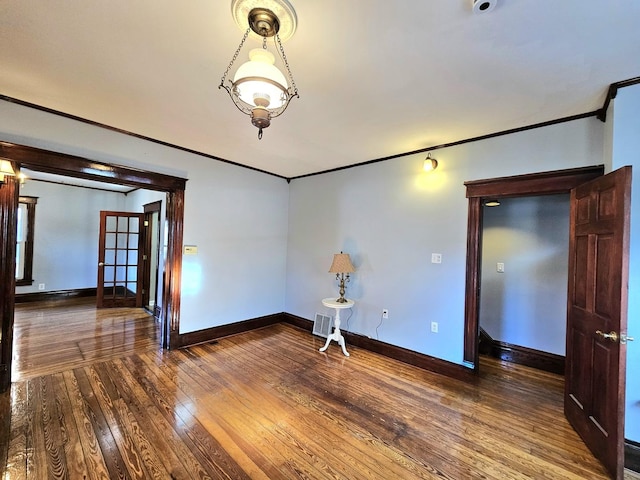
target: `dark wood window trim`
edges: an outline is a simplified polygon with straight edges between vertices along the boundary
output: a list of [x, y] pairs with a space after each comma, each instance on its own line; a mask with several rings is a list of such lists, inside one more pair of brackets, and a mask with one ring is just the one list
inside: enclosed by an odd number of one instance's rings
[[35, 220], [35, 213], [38, 197], [19, 196], [19, 204], [26, 204], [27, 212], [27, 227], [26, 238], [24, 248], [24, 263], [23, 274], [21, 278], [16, 278], [16, 286], [29, 286], [33, 284], [33, 262], [34, 242]]
[[[16, 167], [115, 184], [125, 185], [167, 193], [166, 219], [168, 224], [168, 234], [167, 257], [165, 264], [164, 289], [160, 322], [162, 327], [162, 343], [164, 348], [176, 348], [179, 343], [180, 306], [184, 204], [186, 179], [122, 166], [98, 162], [84, 158], [57, 152], [0, 141], [0, 157], [11, 160]], [[15, 299], [15, 274], [16, 216], [19, 194], [15, 180], [10, 180], [0, 188], [0, 247], [0, 291], [0, 329], [2, 333], [0, 344], [0, 392], [5, 391], [10, 385], [10, 365], [12, 356], [13, 306]]]
[[479, 311], [480, 289], [481, 257], [482, 245], [481, 246], [483, 214], [482, 205], [484, 199], [569, 193], [572, 188], [604, 174], [604, 165], [538, 173], [465, 182], [467, 199], [469, 198], [468, 213], [467, 251], [465, 297], [465, 316], [463, 360], [465, 365], [478, 371], [479, 339]]

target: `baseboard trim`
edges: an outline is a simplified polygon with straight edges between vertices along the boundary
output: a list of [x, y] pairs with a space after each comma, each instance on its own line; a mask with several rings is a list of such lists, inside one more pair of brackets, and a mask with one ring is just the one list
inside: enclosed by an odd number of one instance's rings
[[565, 369], [565, 357], [563, 356], [495, 340], [482, 329], [480, 329], [480, 352], [489, 356], [513, 363], [527, 366], [552, 373], [564, 375]]
[[177, 348], [183, 348], [199, 344], [208, 343], [224, 337], [241, 333], [272, 325], [283, 321], [283, 313], [279, 313], [219, 326], [177, 335]]
[[[468, 382], [475, 382], [477, 378], [475, 371], [469, 368], [443, 360], [373, 339], [363, 335], [342, 331], [347, 343], [417, 367], [460, 380]], [[311, 332], [313, 327], [313, 321], [288, 313], [282, 313], [283, 321]]]
[[625, 440], [625, 468], [636, 472], [640, 473], [640, 443], [629, 440]]
[[[347, 343], [417, 367], [450, 377], [468, 382], [474, 382], [477, 378], [475, 370], [400, 347], [392, 345], [358, 334], [342, 331]], [[287, 323], [312, 333], [313, 321], [288, 313], [280, 313], [220, 326], [177, 335], [176, 343], [179, 349], [191, 346], [215, 341], [220, 338], [245, 332], [279, 323]]]
[[87, 288], [40, 292], [34, 292], [15, 294], [15, 303], [24, 303], [57, 300], [66, 300], [71, 298], [90, 297], [95, 297], [97, 293], [95, 287], [93, 288]]

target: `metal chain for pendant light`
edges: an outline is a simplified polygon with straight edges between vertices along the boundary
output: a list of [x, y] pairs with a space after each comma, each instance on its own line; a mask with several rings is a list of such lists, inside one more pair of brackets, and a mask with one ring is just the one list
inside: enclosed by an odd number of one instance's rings
[[249, 26], [246, 31], [241, 41], [239, 46], [235, 52], [226, 70], [221, 78], [221, 82], [219, 88], [224, 86], [224, 82], [230, 70], [237, 58], [251, 30]]
[[288, 75], [291, 80], [293, 91], [293, 95], [299, 98], [297, 87], [289, 66], [287, 58], [285, 53], [278, 33], [277, 35], [276, 33], [275, 38], [279, 47], [281, 57], [286, 68]]

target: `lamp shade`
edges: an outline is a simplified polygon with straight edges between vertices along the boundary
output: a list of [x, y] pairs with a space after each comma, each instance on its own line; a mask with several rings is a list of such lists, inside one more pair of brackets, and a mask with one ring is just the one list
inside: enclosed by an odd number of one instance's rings
[[356, 271], [350, 260], [349, 254], [339, 253], [341, 254], [334, 254], [333, 262], [330, 268], [329, 273], [352, 273]]
[[4, 159], [0, 159], [0, 175], [10, 175], [14, 177], [15, 173], [10, 162], [10, 161]]
[[423, 170], [428, 171], [432, 171], [436, 169], [438, 165], [438, 161], [436, 159], [432, 158], [431, 159], [431, 154], [429, 153], [424, 161], [423, 166]]
[[0, 159], [0, 183], [4, 183], [4, 177], [7, 176], [15, 176], [15, 173], [13, 169], [10, 161], [4, 159]]
[[286, 103], [288, 83], [284, 75], [275, 65], [275, 58], [273, 54], [263, 49], [257, 48], [250, 51], [249, 56], [250, 60], [240, 66], [234, 76], [233, 83], [238, 93], [238, 98], [249, 105], [266, 107], [270, 109], [280, 108]]

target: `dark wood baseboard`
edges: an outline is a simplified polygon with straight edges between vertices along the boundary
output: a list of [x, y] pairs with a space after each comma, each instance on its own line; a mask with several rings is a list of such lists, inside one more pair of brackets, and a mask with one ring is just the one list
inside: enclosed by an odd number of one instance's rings
[[183, 348], [199, 344], [208, 343], [216, 340], [220, 338], [245, 332], [279, 323], [283, 321], [283, 313], [278, 313], [225, 325], [218, 326], [192, 332], [177, 335], [177, 348]]
[[480, 329], [480, 341], [479, 352], [483, 354], [509, 362], [527, 366], [549, 372], [564, 375], [565, 369], [565, 357], [560, 355], [554, 354], [495, 340], [482, 329]]
[[[469, 382], [475, 381], [477, 377], [474, 370], [469, 368], [396, 346], [392, 345], [361, 335], [343, 331], [347, 343], [406, 363], [450, 377]], [[262, 317], [178, 335], [177, 345], [182, 348], [199, 344], [212, 342], [220, 338], [245, 332], [282, 322], [287, 323], [312, 333], [313, 321], [292, 314], [283, 312]]]
[[57, 300], [64, 300], [72, 298], [89, 297], [96, 297], [96, 287], [93, 288], [74, 289], [42, 292], [35, 292], [16, 294], [15, 297], [15, 303], [22, 303]]
[[[347, 343], [385, 356], [412, 365], [437, 373], [464, 381], [469, 382], [474, 382], [477, 378], [475, 371], [469, 368], [443, 360], [373, 339], [363, 335], [343, 331], [341, 331]], [[313, 327], [313, 321], [287, 313], [282, 313], [283, 321], [304, 329], [311, 332]]]
[[632, 471], [640, 473], [640, 443], [629, 440], [625, 440], [625, 468], [632, 470]]

